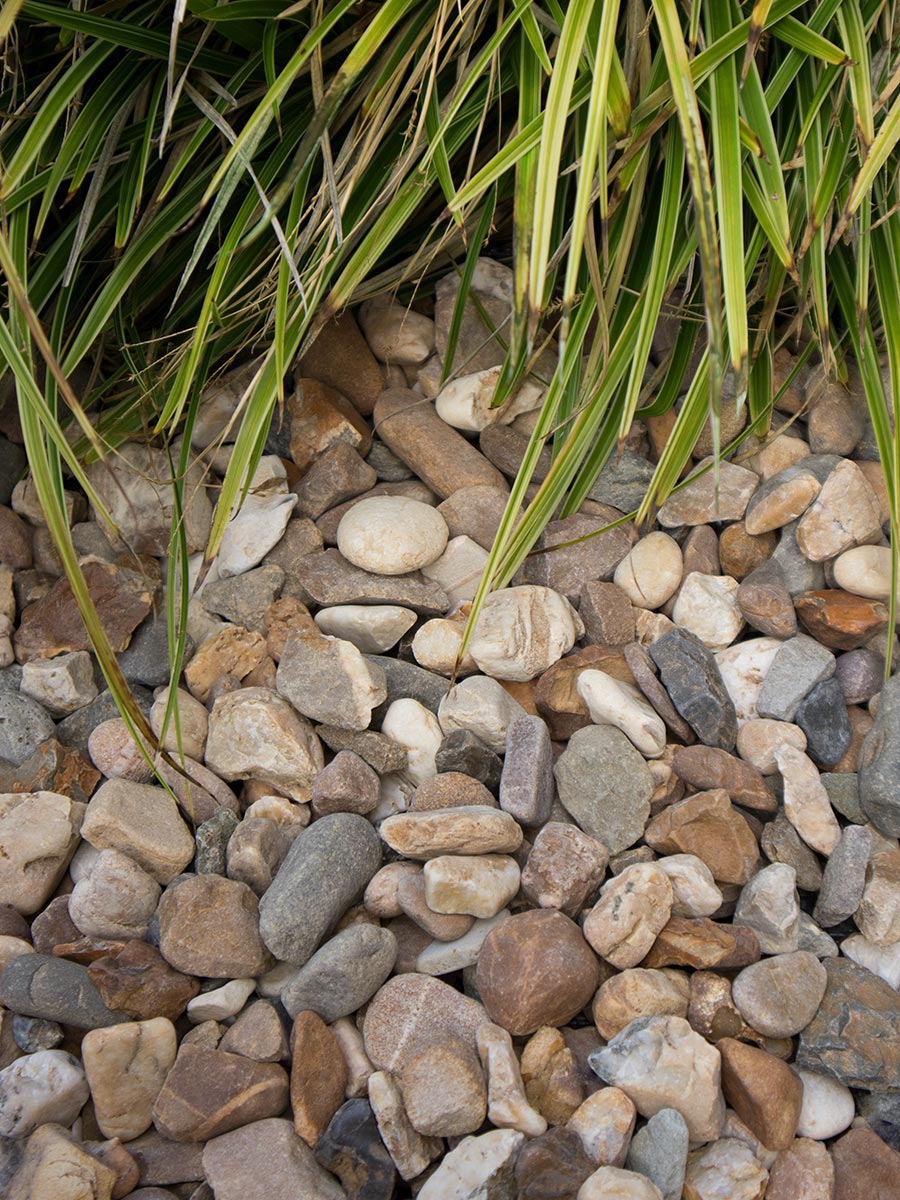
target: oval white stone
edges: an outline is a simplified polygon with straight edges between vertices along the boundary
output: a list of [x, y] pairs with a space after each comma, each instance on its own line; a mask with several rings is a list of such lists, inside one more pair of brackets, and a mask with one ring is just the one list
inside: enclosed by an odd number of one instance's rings
[[637, 542], [617, 567], [614, 574], [614, 582], [625, 591], [634, 606], [650, 610], [660, 608], [675, 592], [681, 581], [683, 570], [683, 558], [680, 546], [670, 535], [660, 531], [655, 531], [648, 534]]
[[342, 517], [337, 532], [337, 544], [342, 555], [357, 567], [378, 575], [400, 575], [414, 571], [433, 562], [444, 552], [449, 536], [449, 530], [445, 520], [436, 509], [420, 501], [400, 496], [376, 496], [359, 502]]

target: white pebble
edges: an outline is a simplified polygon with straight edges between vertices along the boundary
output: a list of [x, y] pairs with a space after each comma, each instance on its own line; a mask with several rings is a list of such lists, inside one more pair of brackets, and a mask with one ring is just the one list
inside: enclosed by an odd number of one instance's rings
[[420, 501], [400, 496], [376, 496], [361, 501], [346, 512], [340, 521], [337, 532], [337, 545], [342, 555], [355, 566], [377, 575], [402, 575], [419, 569], [435, 561], [443, 553], [450, 535], [445, 519], [435, 508]]
[[621, 730], [645, 757], [657, 758], [664, 752], [666, 745], [666, 732], [664, 722], [635, 686], [617, 680], [599, 670], [585, 670], [578, 675], [576, 686], [579, 694], [587, 706], [592, 722], [599, 725], [611, 725]]
[[636, 543], [615, 569], [614, 582], [625, 591], [634, 606], [645, 609], [654, 610], [660, 607], [675, 593], [682, 579], [683, 559], [681, 548], [672, 536], [660, 531], [655, 531], [648, 534]]

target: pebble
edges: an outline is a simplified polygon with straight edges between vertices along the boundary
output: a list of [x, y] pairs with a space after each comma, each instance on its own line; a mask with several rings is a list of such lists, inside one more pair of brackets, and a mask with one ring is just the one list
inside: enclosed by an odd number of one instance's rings
[[627, 968], [603, 982], [594, 998], [592, 1012], [595, 1024], [602, 1037], [610, 1040], [637, 1017], [651, 1015], [669, 1015], [686, 1017], [688, 1012], [689, 990], [687, 977], [677, 972], [640, 968]]
[[636, 687], [617, 680], [601, 671], [585, 670], [578, 675], [576, 688], [587, 707], [592, 721], [599, 725], [612, 725], [621, 730], [641, 753], [649, 758], [659, 757], [666, 748], [666, 732], [664, 723]]
[[758, 717], [757, 702], [765, 675], [775, 655], [783, 644], [780, 640], [770, 637], [763, 637], [742, 642], [716, 653], [715, 660], [728, 695], [734, 706], [738, 724]]
[[243, 1007], [255, 988], [255, 979], [235, 979], [217, 988], [203, 992], [188, 1003], [187, 1015], [192, 1024], [199, 1025], [205, 1022], [224, 1022], [238, 1013]]
[[751, 1027], [767, 1037], [780, 1038], [793, 1036], [806, 1028], [815, 1015], [826, 989], [826, 969], [815, 956], [807, 951], [798, 951], [771, 957], [745, 967], [734, 979], [732, 990], [734, 1001], [743, 1018]]
[[556, 761], [554, 771], [561, 803], [585, 832], [602, 843], [610, 853], [617, 853], [634, 844], [641, 837], [649, 815], [653, 784], [652, 775], [643, 757], [621, 731], [609, 725], [596, 725], [577, 730], [571, 737], [566, 748]]
[[675, 624], [693, 634], [712, 650], [724, 649], [734, 641], [742, 629], [744, 621], [737, 599], [739, 587], [737, 580], [728, 575], [717, 576], [691, 572], [685, 576], [678, 593], [671, 615]]
[[576, 1200], [661, 1200], [662, 1194], [654, 1184], [640, 1174], [610, 1166], [605, 1166], [600, 1168], [587, 1179], [579, 1190]]
[[455, 670], [459, 678], [473, 673], [478, 669], [467, 650], [460, 660], [460, 651], [465, 620], [454, 618], [434, 618], [419, 627], [412, 639], [412, 651], [417, 663], [428, 670], [451, 676]]
[[504, 1200], [514, 1195], [515, 1187], [514, 1167], [520, 1150], [525, 1143], [525, 1136], [511, 1129], [496, 1129], [475, 1137], [466, 1137], [453, 1149], [449, 1151], [418, 1193], [419, 1200], [471, 1200], [485, 1200], [489, 1197]]
[[785, 1150], [790, 1147], [796, 1134], [803, 1096], [803, 1082], [786, 1063], [763, 1050], [727, 1037], [719, 1040], [717, 1046], [722, 1059], [722, 1087], [726, 1101], [763, 1145], [772, 1150]]
[[406, 750], [382, 733], [370, 730], [359, 732], [340, 730], [334, 726], [321, 725], [316, 727], [316, 733], [327, 747], [336, 753], [342, 750], [349, 750], [356, 754], [379, 774], [403, 770], [407, 764]]
[[873, 727], [863, 743], [858, 762], [859, 803], [865, 815], [878, 831], [890, 837], [900, 836], [900, 802], [897, 797], [896, 784], [897, 773], [900, 768], [900, 680], [896, 676], [887, 681], [879, 694], [878, 709]]
[[802, 461], [765, 479], [749, 501], [745, 516], [745, 522], [748, 533], [755, 535], [779, 529], [802, 516], [820, 493], [822, 484], [814, 472], [806, 468]]
[[449, 598], [440, 586], [416, 572], [401, 576], [378, 576], [354, 567], [334, 548], [305, 555], [294, 564], [297, 585], [310, 600], [324, 607], [350, 605], [394, 605], [408, 608], [422, 615], [435, 616], [443, 614], [449, 606]]
[[414, 969], [420, 973], [433, 976], [442, 976], [473, 966], [477, 961], [484, 941], [492, 929], [510, 915], [508, 909], [502, 909], [493, 917], [473, 921], [468, 930], [460, 936], [448, 941], [436, 938], [421, 950], [415, 958]]
[[771, 557], [745, 576], [736, 594], [736, 601], [741, 614], [752, 627], [764, 635], [779, 638], [790, 638], [797, 633], [797, 620], [792, 599], [785, 582], [784, 571]]
[[469, 652], [481, 670], [495, 679], [514, 680], [530, 680], [544, 671], [570, 650], [583, 631], [583, 625], [576, 611], [565, 597], [547, 587], [522, 586], [497, 590], [487, 597], [469, 644]]
[[835, 559], [832, 569], [835, 584], [846, 591], [871, 599], [889, 600], [891, 589], [892, 558], [890, 548], [885, 546], [865, 545], [846, 550]]
[[486, 806], [465, 806], [405, 813], [388, 818], [381, 823], [379, 833], [390, 848], [408, 858], [425, 861], [444, 855], [475, 854], [512, 854], [522, 842], [522, 830], [509, 814]]
[[629, 867], [602, 886], [599, 899], [586, 918], [583, 926], [584, 936], [596, 953], [620, 970], [635, 966], [646, 956], [658, 934], [670, 918], [673, 892], [668, 876], [653, 863], [640, 863]]
[[539, 1136], [547, 1130], [547, 1120], [531, 1106], [526, 1095], [518, 1060], [515, 1054], [510, 1034], [501, 1026], [487, 1022], [479, 1028], [477, 1035], [477, 1048], [487, 1078], [488, 1118], [494, 1126], [516, 1130], [528, 1136]]
[[496, 753], [504, 753], [507, 729], [514, 720], [525, 714], [525, 710], [495, 679], [484, 676], [472, 676], [451, 687], [441, 701], [438, 710], [438, 721], [445, 736], [460, 730], [468, 731]]
[[0, 975], [0, 1003], [13, 1012], [86, 1029], [98, 1028], [119, 1023], [126, 1019], [124, 1014], [109, 1009], [83, 966], [61, 958], [36, 953], [22, 955], [8, 962]]
[[656, 1112], [631, 1140], [626, 1161], [627, 1167], [646, 1177], [658, 1187], [664, 1200], [681, 1200], [682, 1189], [689, 1145], [689, 1135], [686, 1123], [680, 1112], [673, 1108], [663, 1108]]
[[159, 884], [129, 857], [116, 850], [102, 850], [88, 873], [76, 883], [69, 900], [69, 914], [77, 928], [85, 935], [103, 938], [144, 938], [158, 905], [161, 892]]
[[673, 771], [689, 785], [699, 790], [722, 789], [726, 790], [733, 802], [751, 809], [763, 811], [774, 811], [776, 804], [775, 798], [759, 771], [736, 757], [714, 747], [698, 746], [677, 748], [672, 763]]
[[685, 1175], [683, 1196], [687, 1200], [758, 1200], [765, 1195], [768, 1181], [768, 1171], [760, 1165], [749, 1145], [735, 1138], [723, 1138], [689, 1154]]
[[376, 1069], [394, 1072], [400, 1069], [408, 1056], [419, 1047], [442, 1039], [448, 1035], [458, 1036], [475, 1047], [476, 1030], [489, 1019], [482, 1004], [469, 998], [441, 980], [420, 974], [408, 973], [392, 977], [377, 992], [367, 1008], [363, 1024], [365, 1050]]
[[318, 774], [312, 788], [311, 801], [313, 812], [317, 818], [335, 812], [346, 811], [364, 815], [376, 806], [379, 796], [379, 778], [376, 772], [360, 757], [351, 750], [340, 750], [327, 766]]
[[239, 1014], [234, 1023], [230, 1026], [219, 1044], [221, 1050], [242, 1055], [261, 1062], [272, 1062], [283, 1061], [289, 1057], [288, 1043], [280, 1018], [273, 1005], [261, 998], [249, 1004]]
[[33, 793], [0, 795], [0, 903], [8, 904], [26, 917], [42, 909], [52, 895], [63, 876], [68, 862], [77, 847], [85, 809], [85, 805], [53, 792], [41, 791]]
[[380, 575], [401, 575], [428, 565], [441, 556], [447, 544], [449, 533], [446, 523], [438, 511], [427, 504], [400, 496], [379, 496], [360, 501], [345, 514], [338, 527], [337, 540], [338, 548], [347, 560], [361, 569]]
[[422, 568], [422, 575], [442, 586], [452, 604], [456, 605], [473, 600], [478, 589], [484, 569], [488, 560], [488, 553], [468, 536], [461, 535], [450, 540], [442, 554], [432, 563]]
[[88, 1032], [82, 1043], [81, 1051], [97, 1124], [103, 1136], [128, 1141], [145, 1132], [152, 1124], [152, 1110], [166, 1077], [176, 1059], [177, 1041], [174, 1025], [162, 1017]]
[[385, 296], [363, 302], [358, 311], [358, 321], [366, 341], [373, 354], [380, 362], [416, 365], [423, 363], [434, 351], [434, 322], [429, 318]]
[[376, 663], [362, 655], [357, 647], [348, 641], [297, 631], [288, 638], [279, 663], [275, 679], [276, 690], [302, 715], [319, 722], [358, 731], [366, 730], [371, 720], [372, 710], [387, 698], [387, 686], [383, 673]]
[[815, 563], [835, 557], [851, 547], [877, 541], [881, 534], [881, 517], [877, 497], [863, 474], [855, 463], [845, 459], [838, 463], [825, 480], [816, 500], [800, 520], [797, 529], [797, 542], [806, 557]]
[[671, 913], [673, 917], [697, 918], [710, 916], [719, 910], [723, 901], [722, 892], [716, 885], [711, 871], [702, 859], [692, 854], [671, 854], [658, 859], [655, 865], [668, 876], [673, 894]]
[[762, 869], [742, 888], [734, 913], [735, 922], [750, 927], [756, 933], [761, 951], [768, 955], [788, 954], [798, 949], [800, 910], [796, 884], [796, 872], [793, 867], [779, 862]]
[[[495, 926], [485, 940], [478, 961], [476, 977], [478, 992], [491, 1020], [516, 1036], [529, 1035], [543, 1025], [562, 1026], [588, 1004], [599, 983], [599, 969], [596, 958], [575, 923], [554, 909], [539, 909], [518, 914]], [[558, 988], [559, 978], [566, 978], [565, 992]]]
[[522, 873], [522, 892], [536, 907], [557, 909], [574, 918], [591, 895], [595, 893], [604, 876], [609, 856], [606, 847], [595, 838], [574, 826], [555, 821], [545, 824], [535, 839]]
[[21, 692], [39, 703], [54, 717], [62, 717], [85, 706], [98, 695], [91, 658], [87, 651], [76, 651], [49, 659], [38, 659], [24, 663], [22, 671]]
[[648, 1016], [634, 1020], [604, 1047], [593, 1052], [589, 1058], [592, 1069], [604, 1080], [626, 1092], [642, 1116], [651, 1117], [664, 1108], [675, 1108], [685, 1120], [691, 1140], [705, 1142], [717, 1138], [724, 1122], [725, 1108], [720, 1088], [720, 1056], [718, 1051], [692, 1030], [685, 1019], [672, 1016]]
[[248, 687], [220, 696], [215, 702], [210, 713], [205, 761], [210, 770], [228, 780], [256, 779], [301, 802], [310, 800], [312, 783], [324, 764], [323, 751], [310, 723], [283, 698], [267, 688]]
[[336, 1180], [318, 1164], [309, 1148], [295, 1132], [290, 1121], [276, 1117], [256, 1121], [210, 1139], [203, 1148], [202, 1171], [218, 1200], [295, 1200], [300, 1195], [306, 1200], [345, 1200], [346, 1194]]
[[568, 1120], [568, 1127], [579, 1134], [585, 1152], [591, 1160], [601, 1166], [621, 1167], [625, 1161], [634, 1128], [636, 1116], [635, 1106], [619, 1088], [609, 1087], [595, 1092], [584, 1101]]
[[585, 627], [584, 641], [589, 644], [597, 644], [613, 646], [625, 646], [635, 640], [635, 620], [634, 609], [625, 591], [616, 584], [594, 580], [586, 582], [582, 587], [578, 610]]
[[381, 654], [393, 647], [416, 622], [416, 614], [409, 609], [396, 605], [366, 605], [346, 604], [321, 609], [315, 616], [315, 621], [324, 634], [334, 638], [349, 641], [365, 654]]
[[795, 1069], [803, 1087], [802, 1100], [797, 1128], [797, 1137], [812, 1138], [822, 1141], [835, 1137], [849, 1127], [855, 1116], [855, 1107], [852, 1093], [845, 1085], [827, 1075], [799, 1068]]
[[296, 1017], [303, 1009], [313, 1011], [330, 1023], [361, 1008], [386, 980], [393, 967], [397, 952], [396, 940], [389, 930], [374, 925], [357, 924], [342, 930], [323, 945], [287, 983], [280, 996], [281, 1003], [291, 1017]]
[[496, 791], [499, 786], [503, 764], [498, 756], [482, 741], [467, 729], [456, 729], [444, 736], [434, 757], [435, 769], [440, 773], [459, 771], [477, 780], [490, 790]]
[[765, 674], [756, 706], [760, 717], [789, 722], [793, 721], [798, 707], [816, 686], [833, 675], [835, 670], [835, 660], [833, 654], [806, 635], [799, 635], [782, 644]]
[[194, 841], [168, 793], [162, 789], [122, 779], [111, 779], [103, 783], [89, 802], [81, 829], [82, 836], [98, 850], [110, 849], [119, 850], [132, 859], [159, 883], [168, 884], [194, 857]]
[[737, 720], [734, 706], [712, 654], [700, 640], [689, 632], [675, 628], [656, 640], [649, 648], [650, 656], [659, 671], [662, 682], [679, 714], [686, 720], [702, 743], [730, 751], [734, 748], [737, 734]]
[[671, 536], [661, 531], [654, 531], [639, 540], [617, 566], [613, 579], [615, 584], [622, 589], [632, 604], [640, 608], [654, 610], [661, 608], [677, 590], [681, 582], [683, 570], [683, 560], [681, 547]]
[[811, 759], [804, 753], [789, 745], [782, 745], [776, 752], [776, 761], [784, 782], [784, 813], [806, 844], [826, 857], [833, 852], [840, 838], [840, 828], [829, 801], [827, 792]]
[[290, 1089], [295, 1131], [310, 1147], [314, 1147], [343, 1102], [348, 1081], [348, 1068], [335, 1035], [318, 1015], [309, 1011], [302, 1011], [297, 1014], [292, 1026], [290, 1044], [292, 1063]]
[[521, 1070], [527, 1099], [550, 1124], [559, 1125], [567, 1122], [583, 1102], [585, 1091], [581, 1075], [573, 1054], [559, 1030], [548, 1026], [542, 1026], [529, 1040], [523, 1049], [521, 1057]]
[[822, 928], [832, 928], [856, 912], [863, 897], [866, 881], [866, 872], [872, 848], [872, 840], [869, 830], [862, 826], [850, 825], [843, 829], [838, 843], [826, 863], [821, 886], [813, 914], [815, 920]]
[[38, 1197], [98, 1197], [110, 1196], [117, 1179], [115, 1172], [75, 1142], [68, 1131], [50, 1122], [39, 1127], [29, 1138], [21, 1158], [21, 1164], [6, 1193], [8, 1200], [34, 1200]]
[[507, 728], [506, 749], [499, 788], [499, 800], [501, 808], [521, 824], [527, 826], [543, 826], [550, 816], [554, 795], [554, 784], [551, 742], [546, 724], [541, 718], [526, 714], [512, 722]]
[[52, 1049], [39, 1051], [19, 1059], [0, 1071], [0, 1135], [5, 1137], [26, 1138], [41, 1125], [50, 1124], [71, 1125], [88, 1098], [89, 1093], [84, 1071], [79, 1061], [70, 1054], [60, 1050]]
[[418, 785], [433, 777], [436, 771], [436, 755], [442, 741], [442, 727], [432, 712], [416, 700], [408, 698], [392, 701], [382, 720], [382, 732], [406, 752], [406, 763], [402, 774], [412, 785]]
[[398, 1082], [410, 1123], [417, 1132], [427, 1137], [458, 1137], [475, 1131], [484, 1123], [487, 1107], [486, 1084], [478, 1055], [469, 1041], [446, 1034], [442, 1039], [418, 1047], [406, 1056], [398, 1076]]
[[853, 735], [852, 725], [845, 701], [843, 689], [838, 679], [833, 677], [817, 684], [797, 708], [794, 717], [795, 722], [803, 731], [807, 739], [807, 751], [810, 757], [820, 765], [828, 767], [837, 765], [850, 748]]
[[550, 1196], [574, 1196], [593, 1171], [595, 1166], [584, 1152], [580, 1139], [574, 1131], [563, 1127], [555, 1127], [544, 1134], [527, 1142], [520, 1151], [516, 1169], [517, 1200], [538, 1200]]
[[758, 486], [759, 478], [754, 472], [727, 461], [720, 462], [717, 481], [712, 458], [705, 458], [697, 464], [697, 469], [710, 468], [669, 497], [658, 513], [659, 524], [668, 527], [704, 525], [711, 521], [736, 521], [743, 517], [750, 498]]
[[319, 819], [296, 838], [274, 881], [263, 897], [259, 909], [259, 930], [263, 941], [277, 958], [302, 966], [312, 955], [323, 938], [349, 906], [361, 898], [366, 885], [381, 863], [381, 850], [377, 835], [366, 819], [351, 813], [338, 813]]
[[718, 883], [746, 884], [754, 874], [759, 855], [758, 844], [745, 818], [731, 803], [723, 788], [699, 793], [668, 807], [650, 821], [644, 832], [645, 841], [655, 850], [668, 854], [686, 853], [695, 855], [705, 863]]
[[504, 855], [484, 854], [439, 856], [427, 862], [424, 869], [425, 895], [428, 907], [437, 913], [464, 914], [479, 918], [492, 918], [519, 892], [520, 870], [514, 859]]
[[758, 718], [744, 722], [740, 727], [737, 739], [737, 750], [741, 757], [763, 775], [772, 775], [778, 771], [775, 753], [779, 746], [786, 744], [790, 745], [801, 751], [806, 751], [806, 736], [799, 727], [789, 722], [765, 718]]
[[259, 933], [259, 908], [256, 896], [246, 884], [208, 874], [189, 877], [165, 891], [159, 906], [159, 948], [169, 965], [184, 974], [228, 979], [257, 977], [272, 964]]

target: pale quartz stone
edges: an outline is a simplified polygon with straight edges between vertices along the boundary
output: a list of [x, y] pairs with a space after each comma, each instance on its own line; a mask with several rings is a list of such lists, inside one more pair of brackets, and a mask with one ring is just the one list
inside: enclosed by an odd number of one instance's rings
[[683, 558], [680, 546], [671, 536], [661, 531], [654, 531], [641, 538], [618, 565], [614, 574], [613, 581], [624, 590], [633, 605], [641, 609], [652, 610], [660, 608], [675, 592], [681, 582], [683, 570]]
[[508, 918], [510, 914], [508, 909], [503, 909], [493, 917], [475, 920], [469, 930], [462, 936], [452, 941], [442, 941], [435, 939], [422, 950], [416, 959], [415, 968], [418, 973], [439, 977], [475, 964], [485, 939], [495, 925]]
[[4, 1137], [25, 1138], [41, 1125], [51, 1123], [69, 1126], [76, 1118], [90, 1095], [82, 1064], [70, 1054], [56, 1049], [40, 1051], [19, 1058], [0, 1072], [0, 1134]]
[[529, 1137], [538, 1136], [547, 1130], [547, 1122], [530, 1104], [526, 1097], [518, 1060], [508, 1030], [491, 1023], [484, 1023], [479, 1027], [476, 1036], [477, 1047], [487, 1080], [488, 1094], [488, 1120], [499, 1128], [516, 1130]]
[[417, 500], [401, 496], [374, 496], [360, 501], [346, 512], [338, 525], [337, 544], [341, 554], [349, 561], [361, 569], [377, 575], [402, 575], [419, 569], [433, 562], [441, 556], [447, 544], [449, 532], [446, 522], [436, 508]]
[[200, 994], [187, 1004], [187, 1018], [195, 1025], [207, 1021], [224, 1021], [240, 1012], [249, 997], [255, 989], [256, 981], [248, 978], [232, 980], [218, 988]]
[[856, 1114], [853, 1094], [848, 1087], [831, 1077], [794, 1066], [794, 1070], [803, 1083], [803, 1094], [796, 1136], [823, 1140], [837, 1136], [850, 1126]]
[[495, 916], [519, 891], [520, 869], [514, 858], [501, 855], [487, 854], [476, 856], [462, 855], [442, 856], [428, 861], [424, 868], [426, 904], [435, 912], [446, 914], [464, 914], [484, 919]]
[[720, 1085], [721, 1061], [720, 1054], [681, 1017], [652, 1016], [635, 1019], [606, 1046], [588, 1056], [592, 1069], [605, 1081], [620, 1088], [627, 1094], [642, 1115], [648, 1117], [665, 1108], [674, 1108], [684, 1117], [692, 1142], [710, 1141], [719, 1135], [725, 1117], [725, 1107]]
[[418, 1200], [488, 1200], [493, 1197], [502, 1200], [515, 1195], [515, 1161], [525, 1140], [524, 1135], [512, 1129], [497, 1129], [481, 1135], [464, 1137], [455, 1148], [447, 1153], [437, 1169], [418, 1193]]
[[384, 820], [380, 827], [381, 836], [392, 849], [408, 858], [425, 861], [445, 855], [496, 854], [502, 855], [514, 853], [522, 843], [522, 829], [508, 813], [487, 806], [470, 805], [438, 810], [402, 813]]
[[[177, 707], [173, 711], [161, 743], [162, 748], [176, 755], [182, 754], [201, 762], [204, 755], [208, 730], [208, 712], [205, 706], [187, 691], [179, 688], [177, 692]], [[166, 686], [155, 696], [150, 715], [151, 728], [158, 737], [162, 733], [170, 692]]]
[[69, 898], [68, 911], [73, 922], [84, 935], [102, 938], [144, 938], [159, 903], [161, 888], [153, 878], [127, 855], [113, 849], [106, 849], [99, 853], [91, 871], [77, 882]]
[[443, 733], [437, 717], [421, 703], [411, 698], [402, 698], [391, 702], [382, 721], [381, 732], [406, 749], [408, 757], [407, 765], [403, 773], [404, 780], [414, 787], [436, 774], [435, 755], [443, 739]]
[[575, 642], [585, 631], [578, 614], [566, 598], [549, 587], [524, 585], [498, 590], [487, 597], [470, 642], [470, 653], [482, 671], [495, 679], [525, 681], [535, 678], [571, 650]]
[[87, 705], [98, 695], [91, 657], [86, 651], [76, 651], [45, 659], [37, 659], [24, 663], [19, 691], [39, 702], [55, 717], [62, 717]]
[[591, 1161], [601, 1166], [621, 1167], [625, 1162], [636, 1120], [636, 1108], [625, 1092], [614, 1086], [601, 1089], [590, 1096], [577, 1108], [567, 1122], [567, 1127], [575, 1131], [581, 1139], [585, 1153]]
[[599, 899], [586, 918], [583, 928], [584, 936], [595, 952], [619, 969], [634, 967], [646, 956], [657, 936], [669, 919], [673, 900], [673, 889], [668, 876], [654, 863], [639, 863], [629, 867], [602, 886]]
[[777, 653], [784, 643], [776, 638], [764, 637], [745, 641], [717, 652], [715, 658], [727, 692], [735, 707], [739, 725], [743, 722], [759, 718], [756, 706], [764, 677]]
[[443, 1151], [442, 1139], [421, 1135], [413, 1128], [407, 1115], [400, 1090], [390, 1072], [381, 1071], [372, 1073], [368, 1080], [368, 1096], [381, 1137], [401, 1177], [405, 1180], [413, 1179], [424, 1171]]
[[35, 953], [34, 948], [30, 943], [21, 938], [10, 935], [0, 935], [0, 977], [6, 964], [13, 959], [22, 955]]
[[379, 801], [374, 810], [367, 814], [368, 819], [377, 825], [386, 818], [397, 814], [406, 811], [415, 790], [415, 785], [401, 773], [391, 772], [380, 777]]
[[284, 464], [275, 456], [265, 456], [260, 461], [243, 504], [235, 509], [226, 526], [219, 551], [208, 579], [229, 577], [242, 574], [256, 566], [282, 538], [297, 501], [297, 495], [288, 491]]
[[479, 669], [467, 650], [461, 661], [458, 660], [466, 620], [448, 617], [432, 619], [424, 623], [416, 632], [411, 643], [413, 655], [418, 663], [426, 669], [449, 676], [455, 673], [461, 678], [474, 673]]
[[715, 576], [691, 571], [685, 578], [678, 593], [672, 613], [672, 618], [675, 624], [693, 633], [712, 650], [720, 650], [730, 646], [743, 628], [744, 620], [737, 602], [738, 581], [727, 575]]
[[758, 485], [759, 479], [755, 472], [727, 461], [720, 462], [716, 473], [713, 457], [706, 457], [697, 464], [697, 470], [706, 469], [694, 479], [669, 497], [658, 513], [659, 523], [667, 527], [707, 524], [712, 521], [737, 521], [742, 517], [752, 494]]
[[645, 757], [657, 758], [664, 752], [666, 744], [666, 730], [662, 720], [636, 687], [597, 670], [588, 669], [579, 673], [576, 684], [577, 692], [587, 706], [592, 722], [602, 725], [612, 725], [621, 730]]
[[297, 972], [297, 964], [287, 963], [278, 963], [257, 980], [257, 992], [261, 997], [269, 999], [277, 999], [286, 986], [295, 976]]
[[900, 941], [884, 945], [877, 944], [860, 934], [853, 934], [842, 942], [841, 951], [845, 956], [883, 979], [895, 989], [900, 990]]
[[474, 600], [488, 557], [488, 552], [467, 535], [459, 535], [448, 542], [445, 550], [434, 562], [422, 568], [422, 574], [435, 582], [442, 588], [453, 603], [457, 604]]
[[407, 875], [418, 875], [422, 868], [417, 863], [401, 860], [388, 863], [379, 869], [369, 882], [363, 895], [363, 904], [367, 911], [380, 920], [386, 920], [399, 917], [403, 912], [398, 899], [398, 889], [401, 882]]
[[653, 1182], [641, 1174], [613, 1166], [603, 1166], [587, 1178], [577, 1193], [576, 1200], [663, 1200], [663, 1195]]
[[362, 303], [358, 311], [358, 322], [373, 354], [380, 362], [414, 366], [423, 364], [433, 353], [435, 346], [434, 322], [429, 318], [404, 306], [387, 296], [380, 296]]
[[637, 608], [635, 612], [635, 621], [636, 639], [642, 646], [650, 645], [675, 627], [674, 623], [663, 613]]
[[800, 438], [782, 434], [765, 443], [757, 451], [744, 461], [743, 465], [755, 471], [765, 480], [808, 457], [811, 453], [808, 443]]
[[743, 1141], [727, 1137], [689, 1154], [684, 1183], [684, 1200], [759, 1200], [764, 1195], [768, 1179], [768, 1171], [760, 1164], [750, 1148]]
[[739, 729], [737, 739], [737, 750], [740, 757], [765, 776], [777, 773], [776, 751], [782, 745], [791, 745], [801, 752], [807, 749], [807, 738], [800, 727], [792, 723], [766, 718], [758, 718], [745, 722]]
[[68, 874], [75, 885], [90, 874], [97, 862], [102, 851], [97, 849], [88, 842], [82, 840], [69, 864]]
[[[345, 1092], [347, 1098], [366, 1096], [368, 1089], [368, 1082], [375, 1070], [374, 1066], [366, 1053], [362, 1034], [354, 1020], [343, 1016], [329, 1026], [337, 1041], [346, 1064], [348, 1073], [348, 1080]], [[297, 971], [294, 966], [291, 971]]]
[[891, 589], [892, 555], [890, 547], [867, 545], [848, 549], [836, 559], [833, 566], [835, 584], [847, 591], [869, 598], [885, 600], [889, 599]]
[[416, 614], [412, 610], [396, 605], [359, 605], [350, 604], [323, 608], [315, 615], [314, 620], [324, 634], [350, 642], [362, 652], [368, 654], [381, 654], [393, 647], [416, 622]]
[[42, 908], [52, 895], [65, 872], [66, 865], [77, 846], [86, 806], [63, 795], [47, 791], [0, 794], [0, 903], [8, 903], [27, 917]]
[[294, 803], [286, 797], [276, 795], [261, 796], [244, 811], [245, 817], [269, 820], [286, 829], [304, 828], [309, 824], [311, 817], [309, 804]]
[[441, 701], [438, 710], [438, 719], [444, 734], [448, 734], [458, 729], [468, 730], [498, 753], [505, 753], [507, 727], [517, 718], [526, 715], [525, 709], [494, 679], [486, 676], [471, 676], [451, 688]]
[[672, 917], [698, 918], [710, 916], [720, 908], [724, 898], [708, 866], [697, 856], [690, 854], [675, 854], [661, 857], [655, 864], [669, 877], [673, 892]]
[[838, 464], [827, 478], [816, 500], [797, 525], [797, 544], [806, 557], [815, 562], [835, 557], [851, 547], [880, 540], [881, 532], [881, 517], [878, 499], [866, 478], [854, 462], [845, 459]]
[[245, 363], [208, 383], [202, 390], [199, 408], [191, 433], [191, 445], [198, 450], [204, 450], [216, 439], [234, 443], [239, 430], [241, 417], [239, 406], [245, 392], [250, 386], [263, 364], [263, 359], [254, 359]]
[[811, 848], [828, 857], [839, 842], [841, 831], [817, 768], [807, 754], [786, 743], [775, 752], [776, 762], [784, 782], [784, 813], [799, 835]]
[[84, 1037], [81, 1050], [98, 1126], [105, 1137], [127, 1141], [138, 1136], [151, 1126], [153, 1106], [176, 1056], [177, 1038], [173, 1024], [165, 1018], [158, 1017], [150, 1020], [128, 1023], [90, 1031]]
[[732, 1138], [744, 1143], [749, 1148], [759, 1164], [768, 1171], [778, 1156], [778, 1152], [765, 1147], [756, 1136], [740, 1119], [732, 1109], [726, 1109], [726, 1115], [721, 1134], [721, 1138]]
[[492, 402], [501, 371], [501, 367], [493, 367], [448, 381], [438, 392], [435, 406], [438, 414], [447, 424], [466, 432], [478, 432], [493, 424], [509, 425], [518, 415], [536, 410], [542, 402], [544, 390], [529, 379], [524, 380], [515, 394], [500, 406], [492, 409]]
[[751, 927], [757, 935], [762, 953], [769, 955], [788, 953], [798, 950], [800, 911], [795, 868], [780, 862], [763, 868], [742, 888], [734, 914], [734, 923]]

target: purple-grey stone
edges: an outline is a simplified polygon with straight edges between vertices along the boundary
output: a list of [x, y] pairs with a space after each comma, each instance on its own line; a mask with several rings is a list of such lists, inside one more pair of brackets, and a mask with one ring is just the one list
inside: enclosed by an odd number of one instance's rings
[[500, 781], [499, 796], [500, 807], [525, 826], [540, 826], [549, 821], [554, 795], [553, 758], [550, 736], [545, 722], [538, 716], [524, 715], [514, 720], [507, 729], [506, 753]]

